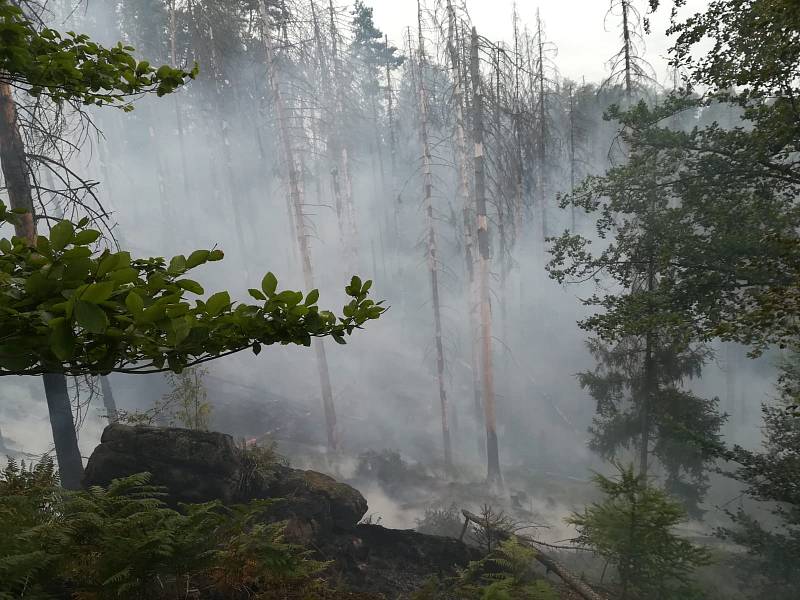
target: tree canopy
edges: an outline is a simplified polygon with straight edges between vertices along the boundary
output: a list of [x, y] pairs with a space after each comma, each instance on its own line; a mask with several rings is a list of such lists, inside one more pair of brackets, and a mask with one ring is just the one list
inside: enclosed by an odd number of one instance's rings
[[35, 97], [45, 95], [57, 102], [77, 100], [85, 104], [121, 106], [124, 110], [133, 110], [128, 101], [130, 96], [152, 91], [160, 96], [170, 93], [197, 74], [197, 66], [189, 71], [165, 65], [155, 67], [145, 60], [139, 61], [132, 55], [134, 48], [120, 43], [108, 48], [92, 41], [88, 35], [71, 32], [62, 33], [47, 27], [38, 27], [26, 17], [20, 8], [7, 0], [0, 0], [0, 80], [20, 88]]

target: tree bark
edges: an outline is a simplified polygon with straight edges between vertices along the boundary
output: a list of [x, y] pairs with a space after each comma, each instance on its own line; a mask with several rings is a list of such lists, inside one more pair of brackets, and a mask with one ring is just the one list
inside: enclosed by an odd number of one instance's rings
[[341, 199], [341, 218], [340, 222], [342, 227], [344, 248], [348, 267], [352, 270], [356, 268], [358, 263], [358, 232], [353, 199], [351, 170], [348, 145], [343, 141], [343, 130], [345, 126], [345, 101], [342, 83], [343, 75], [338, 50], [338, 32], [336, 27], [333, 0], [329, 0], [329, 25], [331, 40], [331, 49], [333, 68], [333, 81], [336, 109], [334, 118], [338, 125], [334, 135], [335, 143], [333, 149], [333, 158], [338, 179], [337, 183]]
[[[11, 208], [22, 208], [29, 211], [19, 217], [19, 221], [15, 227], [16, 236], [25, 238], [30, 245], [36, 245], [36, 227], [31, 187], [24, 145], [19, 129], [16, 107], [11, 86], [6, 83], [0, 83], [0, 161]], [[62, 374], [44, 374], [43, 380], [62, 486], [67, 489], [79, 489], [83, 471], [83, 464], [77, 441], [69, 396], [67, 392], [66, 377]]]
[[537, 34], [538, 50], [537, 73], [539, 92], [539, 104], [538, 108], [539, 126], [537, 145], [538, 168], [537, 173], [537, 194], [540, 205], [543, 242], [549, 235], [548, 223], [548, 210], [546, 198], [547, 186], [546, 160], [547, 156], [546, 139], [547, 134], [546, 119], [546, 97], [544, 63], [544, 44], [541, 20], [537, 8]]
[[[472, 377], [474, 418], [478, 432], [484, 429], [483, 408], [482, 404], [480, 374], [480, 334], [477, 314], [480, 302], [477, 296], [477, 287], [475, 277], [474, 234], [474, 221], [472, 209], [474, 205], [469, 183], [467, 138], [465, 124], [465, 98], [464, 79], [460, 65], [461, 61], [456, 39], [457, 26], [456, 17], [451, 0], [447, 1], [448, 16], [448, 36], [447, 43], [454, 83], [453, 101], [456, 114], [456, 162], [458, 170], [458, 194], [461, 199], [462, 207], [465, 245], [464, 250], [468, 290], [468, 321], [470, 340], [470, 365]], [[485, 459], [485, 443], [484, 436], [478, 435], [477, 442], [479, 455]]]
[[107, 420], [112, 424], [119, 421], [118, 411], [111, 384], [107, 376], [100, 376], [101, 391]]
[[[651, 331], [646, 332], [644, 366], [644, 387], [641, 400], [640, 415], [640, 475], [643, 485], [646, 485], [649, 461], [649, 446], [651, 418], [650, 414], [652, 405], [654, 403], [658, 385], [654, 353], [655, 332]], [[646, 285], [648, 294], [653, 293], [655, 286], [655, 276], [653, 260], [651, 256], [648, 266], [647, 279]]]
[[487, 436], [487, 480], [494, 485], [502, 485], [502, 479], [499, 462], [499, 453], [496, 426], [496, 415], [492, 355], [492, 326], [489, 281], [490, 254], [485, 179], [483, 104], [479, 58], [479, 46], [477, 30], [473, 27], [472, 31], [470, 60], [473, 98], [473, 121], [474, 167], [478, 252], [478, 279], [480, 303], [481, 349], [481, 364], [485, 423]]
[[624, 54], [625, 76], [625, 87], [626, 97], [629, 104], [632, 96], [632, 72], [631, 49], [631, 40], [629, 24], [629, 0], [621, 0], [623, 23], [623, 37], [624, 45], [623, 50]]
[[434, 336], [436, 355], [436, 370], [439, 393], [443, 447], [445, 466], [449, 471], [452, 467], [452, 454], [448, 415], [448, 403], [446, 394], [444, 373], [445, 361], [443, 348], [438, 270], [437, 245], [432, 195], [432, 161], [428, 133], [428, 105], [424, 77], [425, 53], [421, 23], [421, 9], [418, 3], [419, 34], [418, 85], [420, 136], [423, 149], [423, 183], [424, 203], [427, 220], [427, 256], [431, 287], [434, 322]]
[[[273, 98], [279, 132], [279, 136], [286, 163], [290, 196], [293, 213], [296, 239], [300, 255], [305, 287], [310, 290], [314, 288], [314, 281], [308, 233], [306, 230], [303, 211], [304, 199], [304, 192], [295, 154], [290, 136], [285, 104], [274, 59], [274, 48], [270, 30], [270, 22], [266, 0], [263, 0], [260, 6], [262, 16], [263, 36], [269, 82]], [[328, 447], [329, 452], [337, 451], [339, 443], [335, 409], [325, 348], [322, 339], [317, 339], [313, 343], [321, 386], [323, 408], [325, 416]]]
[[72, 490], [80, 489], [83, 475], [83, 464], [78, 445], [66, 380], [64, 374], [50, 374], [42, 375], [44, 385], [59, 470], [59, 475], [62, 487]]

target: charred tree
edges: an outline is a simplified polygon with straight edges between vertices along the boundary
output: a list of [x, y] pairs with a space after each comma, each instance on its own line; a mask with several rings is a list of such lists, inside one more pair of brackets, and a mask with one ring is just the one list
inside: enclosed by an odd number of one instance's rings
[[492, 322], [489, 281], [490, 267], [490, 252], [485, 178], [483, 94], [481, 83], [479, 52], [479, 41], [477, 30], [472, 27], [470, 61], [472, 88], [472, 94], [474, 158], [474, 180], [476, 205], [478, 254], [478, 284], [480, 304], [481, 352], [481, 366], [483, 391], [484, 414], [487, 439], [487, 481], [493, 485], [502, 485], [499, 457], [492, 359]]

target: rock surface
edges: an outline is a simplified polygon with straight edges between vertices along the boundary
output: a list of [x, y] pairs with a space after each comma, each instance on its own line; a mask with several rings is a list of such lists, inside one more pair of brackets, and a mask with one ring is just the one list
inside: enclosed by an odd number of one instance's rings
[[245, 455], [235, 444], [231, 436], [221, 433], [183, 429], [111, 424], [104, 430], [100, 444], [91, 455], [85, 469], [84, 486], [107, 485], [113, 479], [143, 472], [150, 472], [153, 484], [166, 487], [168, 504], [211, 501], [218, 499], [225, 503], [242, 503], [253, 499], [280, 498], [286, 500], [275, 507], [276, 518], [301, 520], [309, 524], [314, 534], [353, 529], [367, 511], [367, 502], [357, 490], [322, 473], [294, 469], [277, 464], [267, 477], [244, 477], [250, 471]]
[[420, 587], [429, 576], [448, 574], [478, 557], [476, 550], [455, 539], [426, 535], [410, 530], [394, 530], [375, 525], [358, 525], [367, 510], [367, 502], [357, 490], [322, 473], [293, 469], [279, 464], [265, 477], [248, 477], [251, 467], [245, 455], [228, 435], [211, 432], [114, 424], [106, 428], [86, 467], [84, 486], [107, 485], [111, 480], [146, 471], [153, 475], [153, 483], [167, 487], [169, 504], [181, 502], [203, 502], [218, 499], [226, 503], [239, 503], [258, 498], [281, 498], [274, 511], [274, 519], [287, 521], [287, 538], [315, 548], [323, 559], [332, 561], [339, 576], [356, 590], [379, 593], [388, 598], [400, 598]]
[[242, 476], [241, 459], [232, 438], [222, 433], [169, 428], [112, 424], [103, 431], [100, 445], [95, 448], [87, 463], [83, 483], [84, 487], [96, 485], [107, 485], [111, 480], [143, 472], [151, 473], [154, 484], [167, 487], [169, 504], [210, 501], [216, 499], [229, 503], [237, 501], [237, 494]]

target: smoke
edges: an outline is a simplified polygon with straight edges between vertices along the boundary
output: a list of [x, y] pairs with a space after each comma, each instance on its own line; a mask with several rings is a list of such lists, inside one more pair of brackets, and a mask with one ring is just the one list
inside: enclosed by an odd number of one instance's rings
[[[199, 80], [170, 97], [138, 99], [133, 113], [104, 109], [90, 112], [103, 134], [75, 160], [75, 168], [99, 182], [100, 199], [111, 213], [119, 244], [139, 256], [165, 256], [218, 246], [226, 252], [226, 261], [203, 266], [194, 276], [209, 292], [227, 288], [241, 302], [270, 270], [284, 288], [303, 288], [300, 260], [287, 202], [286, 165], [279, 143], [261, 47], [208, 46], [247, 15], [230, 15], [210, 42], [205, 21], [198, 33], [182, 21], [178, 44], [194, 51], [181, 54], [181, 61], [201, 60]], [[434, 361], [433, 320], [424, 244], [425, 218], [422, 208], [421, 155], [409, 69], [395, 71], [396, 170], [392, 173], [385, 116], [376, 123], [356, 98], [356, 82], [343, 82], [350, 101], [344, 130], [352, 153], [353, 199], [357, 220], [357, 274], [374, 280], [373, 294], [390, 308], [386, 315], [357, 332], [345, 347], [326, 342], [343, 451], [338, 467], [343, 478], [353, 477], [356, 455], [367, 449], [397, 448], [414, 461], [438, 466], [443, 458]], [[595, 411], [593, 403], [574, 376], [594, 365], [585, 349], [585, 333], [574, 324], [588, 312], [580, 301], [591, 293], [591, 286], [560, 287], [543, 270], [547, 258], [539, 209], [533, 206], [522, 222], [518, 241], [510, 255], [511, 270], [501, 286], [496, 216], [490, 226], [494, 257], [491, 279], [500, 458], [503, 469], [530, 467], [535, 473], [583, 479], [603, 463], [587, 449], [587, 428]], [[449, 107], [451, 93], [444, 71], [431, 75], [434, 201], [441, 277], [446, 380], [455, 463], [476, 479], [483, 477], [485, 441], [481, 414], [475, 415], [470, 360], [469, 299]], [[218, 396], [238, 394], [247, 398], [239, 405], [211, 396], [217, 411], [225, 411], [235, 436], [264, 434], [274, 428], [270, 415], [250, 408], [278, 396], [302, 412], [307, 426], [324, 433], [319, 381], [312, 349], [287, 346], [266, 348], [259, 356], [241, 354], [209, 364]], [[322, 143], [299, 134], [293, 142], [302, 162], [305, 206], [315, 278], [324, 308], [340, 309], [352, 270], [344, 255], [328, 161]], [[724, 395], [724, 410], [738, 411], [728, 439], [753, 445], [758, 439], [759, 401], [768, 398], [774, 377], [769, 361], [754, 362], [741, 356], [733, 378], [714, 364], [691, 386], [704, 396]], [[40, 381], [5, 378], [1, 382], [0, 425], [7, 441], [18, 452], [37, 454], [51, 450], [51, 436]], [[114, 5], [139, 6], [129, 0], [119, 3], [92, 3], [85, 15], [74, 14], [69, 26], [107, 42], [123, 37], [155, 61], [168, 61], [165, 32], [156, 29], [143, 39], [124, 27]], [[287, 51], [281, 83], [298, 113], [294, 125], [301, 130], [320, 120], [319, 131], [335, 124], [305, 64]], [[602, 120], [602, 112], [613, 99], [592, 88], [584, 91], [586, 129], [583, 174], [603, 172], [616, 127]], [[556, 195], [569, 189], [569, 172], [564, 163], [562, 130], [555, 130], [559, 137], [545, 175], [551, 186], [546, 214], [552, 236], [571, 226], [573, 215], [557, 207]], [[166, 391], [162, 376], [111, 376], [120, 409], [144, 410]], [[384, 525], [413, 528], [425, 505], [405, 506], [374, 485], [361, 490]], [[569, 536], [560, 523], [577, 503], [530, 490], [533, 512], [553, 527], [545, 534], [553, 541]], [[105, 424], [98, 403], [88, 407], [79, 435], [82, 453], [89, 455]], [[549, 87], [553, 123], [563, 129], [564, 80]], [[343, 36], [350, 36], [349, 13], [343, 10], [337, 17]], [[593, 224], [578, 213], [577, 229], [589, 236]], [[383, 145], [376, 148], [375, 126]], [[532, 194], [526, 183], [526, 203]]]

